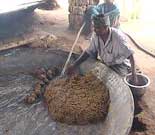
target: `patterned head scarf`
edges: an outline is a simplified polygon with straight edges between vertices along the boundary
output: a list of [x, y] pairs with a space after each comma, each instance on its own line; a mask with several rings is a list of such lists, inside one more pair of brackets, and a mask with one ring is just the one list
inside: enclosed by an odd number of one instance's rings
[[93, 19], [94, 27], [98, 27], [96, 28], [106, 26], [110, 26], [110, 21], [109, 16], [104, 16], [104, 14], [101, 14], [93, 16]]

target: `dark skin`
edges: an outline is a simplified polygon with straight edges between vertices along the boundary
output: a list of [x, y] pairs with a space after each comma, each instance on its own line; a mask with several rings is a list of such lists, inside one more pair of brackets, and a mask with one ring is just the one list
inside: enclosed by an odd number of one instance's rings
[[[89, 55], [85, 50], [76, 61], [69, 67], [68, 67], [67, 71], [66, 71], [68, 75], [69, 75], [73, 74], [76, 68], [82, 63], [89, 58]], [[109, 27], [107, 26], [103, 27], [94, 27], [94, 30], [98, 37], [99, 35], [105, 44], [105, 41], [106, 43], [109, 33]], [[130, 55], [128, 59], [130, 60], [132, 73], [132, 78], [133, 82], [135, 82], [136, 84], [137, 80], [135, 67], [135, 63], [133, 55]]]
[[114, 0], [104, 0], [104, 2], [109, 4], [113, 4]]
[[97, 5], [99, 4], [99, 0], [94, 0], [94, 4]]

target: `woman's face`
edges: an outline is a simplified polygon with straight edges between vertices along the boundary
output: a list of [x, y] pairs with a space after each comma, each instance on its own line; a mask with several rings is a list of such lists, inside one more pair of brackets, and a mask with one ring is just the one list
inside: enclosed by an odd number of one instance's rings
[[104, 0], [105, 3], [113, 3], [115, 1], [113, 0]]
[[105, 26], [101, 27], [94, 27], [94, 30], [97, 36], [103, 36], [107, 34], [108, 34], [108, 26]]
[[99, 0], [94, 0], [94, 4], [96, 5], [99, 4]]

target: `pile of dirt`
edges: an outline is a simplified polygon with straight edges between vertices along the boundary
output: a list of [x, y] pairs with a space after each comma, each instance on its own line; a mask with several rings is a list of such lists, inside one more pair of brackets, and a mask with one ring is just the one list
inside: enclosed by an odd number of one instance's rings
[[109, 95], [109, 91], [108, 90], [102, 81], [98, 79], [91, 73], [89, 73], [84, 76], [77, 75], [73, 76], [70, 78], [62, 78], [58, 80], [57, 79], [50, 82], [46, 89], [44, 96], [49, 110], [49, 112], [53, 119], [57, 121], [69, 124], [86, 124], [99, 121], [104, 119], [105, 118], [107, 114], [110, 101]]
[[135, 115], [134, 117], [132, 129], [130, 135], [155, 135], [155, 124], [154, 120], [155, 118], [153, 114], [150, 109], [144, 101], [143, 98], [135, 98]]
[[[73, 40], [70, 40], [64, 37], [60, 36], [56, 36], [52, 34], [47, 34], [49, 35], [41, 36], [39, 38], [39, 36], [34, 39], [29, 45], [29, 47], [34, 48], [52, 48], [56, 49], [54, 48], [60, 49], [67, 50], [65, 51], [70, 51], [71, 46], [73, 42], [71, 41]], [[77, 48], [74, 49], [75, 52], [79, 52], [79, 49]]]
[[30, 47], [35, 48], [49, 48], [51, 45], [56, 44], [57, 40], [58, 42], [58, 38], [54, 35], [50, 34], [50, 35], [43, 36], [41, 37], [37, 37], [30, 45]]
[[60, 7], [58, 3], [57, 4], [57, 0], [43, 0], [46, 2], [40, 6], [39, 9], [50, 10], [56, 9]]

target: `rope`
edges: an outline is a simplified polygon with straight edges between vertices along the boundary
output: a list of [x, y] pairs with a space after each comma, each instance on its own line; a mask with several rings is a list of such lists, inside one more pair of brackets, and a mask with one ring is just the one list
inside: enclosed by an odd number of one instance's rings
[[128, 36], [129, 38], [138, 49], [142, 51], [146, 54], [154, 58], [155, 58], [155, 55], [144, 48], [140, 45], [128, 34], [124, 32], [124, 34]]

